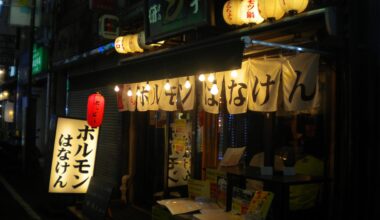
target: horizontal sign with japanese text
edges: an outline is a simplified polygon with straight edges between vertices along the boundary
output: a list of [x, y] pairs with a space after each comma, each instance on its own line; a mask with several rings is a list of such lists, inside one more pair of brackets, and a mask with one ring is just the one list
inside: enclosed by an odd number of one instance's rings
[[192, 29], [210, 24], [210, 5], [209, 1], [193, 0], [147, 0], [146, 7], [146, 15], [147, 15], [145, 28], [146, 32], [147, 42], [154, 42]]
[[188, 111], [194, 108], [195, 99], [199, 99], [199, 103], [206, 112], [214, 114], [219, 114], [220, 108], [220, 99], [224, 96], [226, 100], [225, 103], [229, 114], [241, 114], [247, 112], [247, 110], [259, 112], [296, 111], [316, 112], [320, 107], [319, 74], [319, 55], [308, 53], [302, 53], [285, 58], [264, 60], [258, 59], [251, 59], [243, 62], [240, 69], [204, 74], [200, 96], [196, 97], [195, 92], [196, 88], [195, 75], [191, 76], [174, 78], [137, 83], [119, 85], [121, 89], [117, 95], [118, 107], [119, 111], [155, 111], [159, 110], [168, 111], [175, 111], [179, 110]]

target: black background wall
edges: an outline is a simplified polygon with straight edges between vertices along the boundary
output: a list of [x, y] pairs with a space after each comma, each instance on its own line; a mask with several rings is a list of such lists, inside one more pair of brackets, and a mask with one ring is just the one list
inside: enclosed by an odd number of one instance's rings
[[380, 2], [375, 0], [367, 1], [341, 1], [344, 5], [340, 15], [343, 34], [346, 41], [346, 49], [338, 54], [340, 68], [337, 75], [338, 92], [337, 115], [337, 142], [335, 163], [334, 212], [334, 219], [377, 219], [380, 215], [379, 173], [380, 168], [379, 151], [380, 146], [379, 117], [379, 82], [379, 71], [380, 65], [379, 48], [380, 44], [379, 23]]

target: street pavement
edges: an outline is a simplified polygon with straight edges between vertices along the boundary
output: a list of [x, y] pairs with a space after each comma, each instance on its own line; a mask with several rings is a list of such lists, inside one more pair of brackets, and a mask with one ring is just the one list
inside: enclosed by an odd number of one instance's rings
[[[77, 215], [69, 210], [69, 207], [80, 207], [80, 201], [83, 201], [84, 195], [74, 195], [48, 194], [48, 181], [49, 173], [46, 169], [42, 169], [40, 165], [33, 163], [28, 166], [27, 172], [22, 168], [18, 151], [9, 151], [0, 145], [0, 220], [70, 220], [78, 219]], [[140, 210], [130, 205], [122, 205], [115, 199], [111, 206], [112, 216], [112, 220], [124, 219], [133, 220], [151, 220], [151, 216], [149, 212]]]
[[4, 187], [1, 183], [0, 185], [0, 219], [4, 220], [13, 219], [31, 219], [31, 218], [21, 206], [11, 195]]

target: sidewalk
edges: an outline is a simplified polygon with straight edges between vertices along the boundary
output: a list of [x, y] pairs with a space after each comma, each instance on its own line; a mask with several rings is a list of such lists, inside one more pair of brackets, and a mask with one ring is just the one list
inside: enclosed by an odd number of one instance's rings
[[[4, 149], [0, 149], [0, 176], [9, 187], [28, 205], [40, 218], [28, 216], [24, 209], [9, 193], [9, 191], [0, 180], [0, 197], [7, 198], [6, 200], [12, 200], [8, 203], [1, 204], [1, 209], [20, 210], [16, 213], [13, 211], [5, 213], [0, 213], [0, 220], [13, 219], [31, 219], [54, 220], [74, 220], [79, 219], [77, 214], [81, 212], [77, 207], [77, 213], [70, 211], [68, 207], [72, 207], [85, 196], [83, 195], [74, 195], [52, 194], [48, 194], [48, 171], [41, 169], [36, 166], [30, 169], [29, 175], [22, 171], [21, 164], [17, 156], [4, 153]], [[116, 200], [112, 200], [110, 203], [110, 207], [112, 218], [105, 218], [108, 219], [117, 220], [121, 219], [136, 220], [151, 220], [151, 214], [138, 209], [130, 205], [122, 205]], [[15, 216], [8, 216], [13, 212]]]

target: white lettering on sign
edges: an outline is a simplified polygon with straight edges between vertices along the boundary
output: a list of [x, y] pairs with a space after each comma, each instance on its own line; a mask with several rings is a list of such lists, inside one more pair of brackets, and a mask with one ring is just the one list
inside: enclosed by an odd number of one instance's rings
[[149, 9], [149, 23], [152, 24], [153, 24], [161, 20], [161, 5], [159, 4], [156, 4], [152, 5]]
[[197, 14], [199, 10], [199, 0], [192, 0], [191, 5], [190, 3], [190, 7], [194, 8], [193, 9], [193, 14]]

